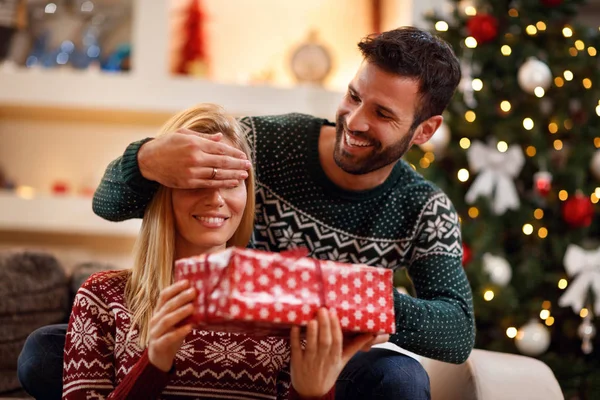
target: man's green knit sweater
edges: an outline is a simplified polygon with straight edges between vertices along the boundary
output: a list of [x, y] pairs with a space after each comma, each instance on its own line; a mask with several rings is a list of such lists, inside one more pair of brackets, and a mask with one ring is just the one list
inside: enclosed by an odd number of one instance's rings
[[[389, 341], [419, 355], [454, 363], [465, 362], [474, 344], [475, 333], [471, 290], [462, 266], [462, 245], [458, 216], [449, 199], [442, 191], [426, 180], [402, 160], [397, 163], [387, 180], [375, 189], [357, 192], [342, 190], [330, 181], [319, 163], [318, 142], [321, 126], [329, 122], [308, 115], [289, 114], [280, 116], [248, 117], [239, 120], [251, 144], [257, 181], [255, 230], [251, 246], [268, 251], [280, 251], [300, 246], [308, 248], [312, 257], [393, 269], [405, 267], [413, 283], [417, 298], [394, 292], [397, 332]], [[137, 152], [144, 141], [131, 143], [122, 157], [110, 164], [94, 196], [94, 212], [105, 219], [117, 221], [141, 216], [159, 184], [143, 179], [137, 164]]]

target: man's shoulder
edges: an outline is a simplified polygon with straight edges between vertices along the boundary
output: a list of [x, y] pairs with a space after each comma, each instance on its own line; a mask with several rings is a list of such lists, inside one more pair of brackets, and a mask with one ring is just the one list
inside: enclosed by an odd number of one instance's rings
[[400, 170], [399, 176], [401, 177], [397, 181], [395, 187], [396, 195], [403, 199], [405, 199], [413, 204], [417, 207], [425, 206], [428, 203], [437, 198], [444, 198], [449, 200], [448, 196], [434, 183], [424, 177], [405, 161], [401, 159], [396, 167]]
[[275, 131], [278, 129], [289, 127], [308, 127], [312, 124], [318, 123], [322, 124], [326, 120], [308, 114], [296, 113], [290, 113], [286, 114], [261, 116], [247, 116], [239, 119], [240, 124], [253, 130], [257, 129]]

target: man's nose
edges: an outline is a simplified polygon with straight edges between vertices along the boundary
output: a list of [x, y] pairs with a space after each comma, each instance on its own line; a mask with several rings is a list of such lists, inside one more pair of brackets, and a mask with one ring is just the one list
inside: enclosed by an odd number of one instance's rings
[[367, 132], [369, 129], [368, 120], [367, 120], [365, 111], [361, 105], [350, 112], [346, 117], [346, 126], [349, 131]]

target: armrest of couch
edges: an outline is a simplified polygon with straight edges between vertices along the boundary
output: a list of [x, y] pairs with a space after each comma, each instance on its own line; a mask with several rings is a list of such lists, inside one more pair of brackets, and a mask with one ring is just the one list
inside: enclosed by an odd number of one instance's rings
[[429, 359], [420, 360], [430, 376], [432, 400], [482, 400], [519, 399], [526, 398], [530, 400], [565, 400], [560, 387], [553, 373], [547, 365], [534, 358], [519, 355], [474, 349], [466, 363], [459, 365], [445, 363]]

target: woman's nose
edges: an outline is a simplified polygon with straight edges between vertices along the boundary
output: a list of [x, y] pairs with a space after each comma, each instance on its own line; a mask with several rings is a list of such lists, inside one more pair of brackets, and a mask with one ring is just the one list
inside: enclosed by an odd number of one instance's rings
[[206, 199], [206, 205], [213, 207], [223, 207], [225, 204], [225, 202], [220, 189], [208, 189], [208, 195]]

